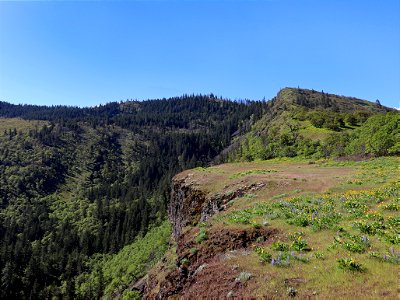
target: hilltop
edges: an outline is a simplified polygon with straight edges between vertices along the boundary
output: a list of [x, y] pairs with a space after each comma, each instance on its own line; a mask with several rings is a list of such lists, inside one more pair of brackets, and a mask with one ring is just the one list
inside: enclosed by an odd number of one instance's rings
[[[398, 115], [396, 110], [385, 107], [378, 103], [374, 103], [352, 97], [339, 96], [311, 90], [291, 88], [284, 88], [268, 104], [266, 112], [260, 119], [250, 126], [246, 126], [246, 133], [235, 137], [231, 145], [221, 153], [223, 160], [235, 161], [240, 160], [250, 161], [256, 159], [268, 159], [276, 157], [313, 156], [320, 157], [351, 155], [364, 155], [370, 153], [369, 150], [363, 152], [353, 149], [345, 149], [344, 144], [350, 145], [352, 140], [357, 139], [361, 127], [371, 116], [391, 113]], [[352, 145], [356, 148], [360, 145]]]

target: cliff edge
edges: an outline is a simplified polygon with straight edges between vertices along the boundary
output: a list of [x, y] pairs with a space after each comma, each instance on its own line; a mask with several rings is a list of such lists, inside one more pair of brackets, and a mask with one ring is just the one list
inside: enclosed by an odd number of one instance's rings
[[[206, 168], [199, 168], [186, 171], [175, 176], [173, 180], [169, 214], [173, 229], [174, 240], [164, 257], [148, 274], [142, 296], [147, 299], [164, 299], [177, 297], [184, 299], [209, 298], [284, 298], [296, 296], [303, 298], [321, 297], [327, 299], [360, 297], [364, 296], [393, 298], [400, 291], [393, 288], [398, 280], [395, 270], [400, 250], [397, 246], [396, 232], [399, 228], [395, 210], [399, 208], [396, 199], [400, 196], [398, 158], [384, 158], [357, 162], [278, 160], [244, 163], [227, 164]], [[366, 233], [364, 228], [377, 216], [381, 220], [384, 230]]]

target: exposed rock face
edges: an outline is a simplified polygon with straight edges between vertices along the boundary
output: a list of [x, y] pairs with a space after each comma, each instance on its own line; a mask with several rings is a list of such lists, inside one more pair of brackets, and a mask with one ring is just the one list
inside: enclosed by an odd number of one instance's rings
[[211, 180], [204, 180], [208, 173], [194, 174], [187, 171], [175, 176], [172, 181], [172, 189], [168, 214], [173, 227], [173, 235], [176, 241], [176, 257], [174, 266], [160, 266], [157, 272], [149, 274], [144, 290], [139, 286], [144, 299], [166, 299], [171, 298], [196, 299], [206, 297], [216, 299], [231, 292], [240, 298], [245, 295], [246, 289], [235, 280], [242, 270], [227, 265], [227, 261], [233, 257], [241, 257], [249, 254], [252, 250], [251, 246], [258, 240], [268, 242], [275, 237], [278, 232], [275, 228], [222, 228], [215, 229], [206, 225], [202, 227], [207, 233], [207, 237], [201, 241], [195, 241], [201, 229], [196, 226], [199, 222], [206, 221], [213, 215], [227, 208], [228, 202], [237, 197], [253, 192], [266, 186], [267, 181], [255, 182], [241, 181], [223, 186], [216, 192], [209, 192]]
[[[167, 299], [171, 298], [182, 299], [220, 299], [222, 295], [226, 295], [230, 291], [234, 291], [240, 300], [245, 298], [246, 292], [242, 285], [235, 280], [242, 270], [239, 267], [233, 268], [228, 264], [229, 260], [235, 257], [241, 257], [249, 255], [253, 249], [249, 246], [261, 237], [266, 241], [270, 240], [279, 232], [274, 228], [257, 229], [251, 228], [243, 230], [226, 229], [210, 230], [208, 239], [199, 244], [193, 240], [195, 232], [182, 234], [177, 245], [177, 264], [176, 268], [166, 273], [165, 277], [158, 281], [154, 275], [149, 276], [148, 282], [142, 298], [149, 299]], [[195, 253], [190, 250], [194, 248], [198, 249]], [[188, 261], [186, 265], [181, 264], [184, 260]]]
[[264, 183], [253, 184], [246, 186], [242, 186], [236, 187], [236, 189], [223, 194], [210, 194], [198, 188], [194, 183], [192, 179], [192, 174], [188, 173], [184, 178], [178, 176], [174, 177], [172, 183], [172, 189], [169, 210], [169, 217], [173, 226], [173, 234], [176, 241], [179, 237], [184, 226], [193, 226], [208, 219], [208, 218], [216, 213], [225, 209], [227, 203], [231, 200], [244, 194], [249, 191], [256, 190], [264, 186]]
[[202, 210], [203, 205], [206, 200], [206, 194], [203, 192], [195, 188], [192, 183], [188, 182], [187, 177], [183, 179], [178, 179], [175, 177], [172, 182], [172, 189], [169, 208], [169, 217], [173, 225], [173, 233], [175, 240], [181, 235], [181, 230], [184, 226], [197, 224], [200, 220], [200, 217]]

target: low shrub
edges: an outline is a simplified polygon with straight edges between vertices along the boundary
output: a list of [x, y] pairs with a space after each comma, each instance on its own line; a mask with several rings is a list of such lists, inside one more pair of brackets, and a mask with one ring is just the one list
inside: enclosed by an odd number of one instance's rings
[[357, 262], [352, 258], [342, 258], [337, 260], [340, 269], [356, 272], [361, 272], [365, 271], [365, 269], [361, 264]]
[[208, 239], [208, 237], [206, 229], [202, 227], [202, 229], [201, 227], [198, 235], [197, 235], [195, 239], [196, 243], [200, 243], [207, 239]]
[[276, 242], [272, 243], [271, 247], [273, 250], [282, 251], [288, 251], [290, 247], [289, 246], [288, 244], [281, 242]]

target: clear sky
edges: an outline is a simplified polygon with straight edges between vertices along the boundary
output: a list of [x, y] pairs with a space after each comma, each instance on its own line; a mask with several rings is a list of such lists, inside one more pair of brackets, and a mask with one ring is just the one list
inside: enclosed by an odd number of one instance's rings
[[270, 99], [284, 86], [307, 88], [372, 100], [379, 99], [385, 106], [400, 107], [400, 1], [382, 0], [264, 0], [196, 0], [180, 1], [176, 0], [134, 1], [48, 1], [0, 2], [0, 100], [14, 103], [59, 104], [86, 106], [129, 99], [144, 99], [176, 96], [186, 93], [210, 93], [234, 99]]

